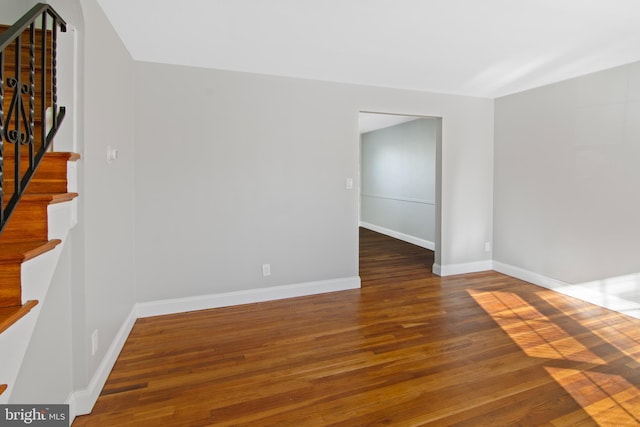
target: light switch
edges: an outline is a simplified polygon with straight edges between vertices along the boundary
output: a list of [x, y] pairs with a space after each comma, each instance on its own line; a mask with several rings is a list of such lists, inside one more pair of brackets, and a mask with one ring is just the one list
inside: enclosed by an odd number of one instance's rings
[[347, 178], [346, 181], [346, 189], [353, 189], [353, 178]]
[[106, 157], [107, 163], [111, 164], [114, 161], [118, 159], [119, 154], [117, 149], [109, 145], [106, 150]]

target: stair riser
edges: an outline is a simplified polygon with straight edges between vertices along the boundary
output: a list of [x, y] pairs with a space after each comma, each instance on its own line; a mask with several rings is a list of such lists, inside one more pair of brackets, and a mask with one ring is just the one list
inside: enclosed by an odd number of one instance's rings
[[[31, 181], [27, 187], [26, 194], [43, 193], [63, 193], [69, 190], [66, 177], [67, 171], [67, 158], [45, 155], [39, 167]], [[5, 158], [5, 181], [4, 185], [5, 195], [5, 203], [13, 193], [14, 187], [13, 171], [15, 166], [15, 159], [12, 155]], [[21, 170], [24, 171], [28, 166], [28, 162], [24, 157], [21, 161]]]
[[[66, 176], [67, 164], [66, 158], [62, 157], [56, 158], [47, 154], [43, 158], [33, 179], [45, 179], [45, 180], [58, 178]], [[13, 169], [15, 164], [15, 157], [6, 152], [5, 153], [5, 165], [9, 168]], [[28, 167], [28, 159], [24, 158], [21, 158], [20, 162], [22, 170]]]
[[0, 264], [0, 307], [8, 307], [22, 304], [21, 293], [21, 289], [15, 286], [16, 280], [19, 282], [21, 278], [21, 263], [17, 262], [12, 263]]
[[[15, 157], [15, 143], [7, 143], [6, 140], [3, 146], [4, 150], [5, 162], [13, 162], [9, 159], [6, 157]], [[34, 136], [34, 153], [41, 147], [42, 138], [40, 133], [41, 129], [37, 125]], [[21, 158], [25, 160], [28, 159], [29, 153], [29, 149], [28, 145], [19, 145], [20, 154]], [[24, 132], [24, 129], [21, 130]]]
[[[50, 192], [57, 193], [61, 193], [66, 191], [67, 184], [66, 180], [32, 180], [27, 187], [25, 194], [49, 193]], [[15, 180], [6, 180], [5, 183], [5, 188], [7, 196], [6, 195], [7, 199], [13, 195], [14, 184]]]
[[5, 228], [0, 236], [0, 243], [11, 243], [28, 241], [33, 240], [48, 240], [47, 212], [48, 202], [29, 202], [21, 201], [15, 209]]

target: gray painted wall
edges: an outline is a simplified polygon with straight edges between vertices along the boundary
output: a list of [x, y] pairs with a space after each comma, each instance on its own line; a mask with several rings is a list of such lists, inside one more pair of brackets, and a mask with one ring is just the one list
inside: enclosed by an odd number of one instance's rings
[[12, 25], [28, 11], [33, 6], [39, 2], [35, 0], [0, 0], [0, 23], [7, 25]]
[[[136, 257], [138, 300], [142, 302], [347, 277], [358, 276], [358, 191], [345, 189], [346, 178], [358, 179], [359, 144], [358, 111], [374, 111], [443, 117], [442, 263], [461, 264], [491, 259], [484, 249], [484, 242], [491, 239], [492, 189], [493, 100], [330, 83], [149, 63], [136, 63], [136, 167], [135, 171]], [[262, 263], [271, 263], [272, 275], [264, 279], [261, 274]]]
[[[134, 80], [133, 60], [95, 0], [83, 0], [85, 37], [84, 74], [84, 147], [83, 154], [84, 174], [79, 181], [85, 183], [80, 195], [83, 205], [83, 214], [78, 221], [83, 224], [84, 240], [84, 289], [85, 317], [84, 346], [88, 377], [91, 378], [112, 340], [135, 304], [134, 229]], [[119, 159], [111, 164], [106, 163], [106, 152], [108, 145], [119, 149]], [[91, 334], [96, 328], [99, 332], [100, 342], [98, 353], [91, 355]]]
[[581, 283], [640, 271], [640, 228], [637, 221], [640, 216], [640, 166], [640, 63], [635, 63], [505, 97], [496, 100], [494, 260], [568, 283]]
[[45, 303], [42, 307], [34, 331], [11, 394], [11, 403], [65, 403], [73, 390], [73, 365], [71, 351], [72, 347], [71, 292], [72, 253], [70, 245], [65, 243], [51, 284], [46, 296]]
[[429, 242], [435, 243], [435, 223], [436, 127], [438, 123], [437, 119], [422, 118], [405, 123], [365, 133], [361, 137], [361, 198], [360, 219], [367, 223]]

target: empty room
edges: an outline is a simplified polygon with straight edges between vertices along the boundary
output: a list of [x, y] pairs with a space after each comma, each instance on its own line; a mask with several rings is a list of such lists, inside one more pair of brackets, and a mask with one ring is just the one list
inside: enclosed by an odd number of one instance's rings
[[634, 426], [640, 424], [640, 167], [640, 5], [630, 0], [507, 1], [503, 0], [348, 1], [54, 0], [2, 0], [0, 7], [0, 231], [0, 420], [23, 420], [33, 412], [73, 426], [338, 425]]

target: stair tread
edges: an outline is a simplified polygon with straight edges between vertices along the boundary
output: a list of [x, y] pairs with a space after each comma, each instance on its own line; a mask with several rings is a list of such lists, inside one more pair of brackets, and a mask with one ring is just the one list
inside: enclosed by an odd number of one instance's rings
[[61, 243], [61, 239], [54, 239], [47, 241], [33, 241], [9, 243], [3, 243], [0, 247], [0, 264], [10, 262], [22, 262], [26, 261], [51, 250]]
[[47, 202], [50, 204], [60, 203], [72, 200], [78, 196], [78, 193], [72, 192], [67, 192], [63, 193], [26, 193], [22, 195], [21, 200], [23, 202]]
[[[79, 153], [71, 152], [54, 151], [45, 153], [45, 156], [48, 157], [67, 158], [68, 161], [73, 161], [77, 160], [81, 157]], [[15, 157], [14, 151], [8, 150], [5, 154], [5, 158], [11, 158]]]
[[[32, 193], [26, 192], [21, 196], [19, 203], [23, 203], [25, 206], [29, 203], [37, 204], [42, 203], [50, 205], [67, 202], [72, 200], [77, 197], [78, 197], [78, 193], [73, 192], [55, 193]], [[5, 198], [5, 205], [7, 204], [10, 198], [14, 193], [7, 191]]]
[[[0, 307], [0, 334], [7, 329], [30, 311], [34, 307], [38, 304], [38, 300], [31, 300], [22, 305], [7, 307]], [[0, 393], [6, 389], [6, 385], [4, 385], [4, 390], [0, 385]]]

